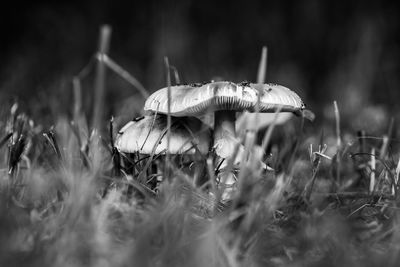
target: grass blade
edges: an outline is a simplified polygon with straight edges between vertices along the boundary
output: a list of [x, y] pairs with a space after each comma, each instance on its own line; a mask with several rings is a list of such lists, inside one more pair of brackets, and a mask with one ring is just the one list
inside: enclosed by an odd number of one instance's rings
[[80, 80], [78, 77], [74, 77], [73, 80], [73, 98], [74, 102], [73, 111], [73, 119], [75, 123], [78, 123], [82, 108], [82, 92]]
[[103, 55], [102, 57], [103, 61], [108, 68], [109, 68], [115, 73], [125, 80], [135, 88], [138, 89], [144, 99], [148, 98], [149, 94], [143, 85], [133, 76], [114, 61], [108, 56], [107, 55]]
[[167, 97], [168, 102], [167, 112], [168, 110], [167, 119], [167, 142], [166, 161], [166, 176], [168, 180], [169, 178], [169, 174], [170, 154], [170, 149], [171, 129], [171, 86], [170, 67], [168, 57], [164, 57], [164, 61], [166, 72], [166, 78], [168, 90]]
[[371, 173], [370, 177], [369, 192], [372, 193], [374, 192], [376, 180], [376, 163], [375, 150], [373, 147], [371, 151], [371, 157], [370, 155], [371, 161]]
[[101, 121], [103, 117], [104, 103], [105, 90], [106, 76], [106, 70], [103, 56], [109, 53], [109, 49], [111, 34], [111, 27], [108, 25], [103, 25], [100, 30], [100, 35], [98, 53], [98, 60], [96, 70], [94, 100], [94, 105], [92, 125], [93, 128], [98, 129], [101, 127]]
[[176, 67], [172, 65], [170, 67], [173, 72], [175, 81], [175, 85], [180, 85], [181, 83], [179, 73]]
[[260, 84], [264, 84], [266, 79], [267, 67], [267, 47], [265, 46], [263, 46], [260, 60], [258, 70], [257, 79], [257, 83]]
[[0, 148], [2, 147], [6, 144], [13, 134], [11, 133], [6, 134], [1, 140], [0, 143]]
[[342, 143], [341, 139], [340, 120], [340, 115], [338, 106], [336, 101], [334, 101], [334, 109], [335, 119], [336, 125], [335, 123], [336, 137], [336, 144], [337, 148], [336, 159], [336, 185], [337, 187], [340, 183], [340, 179], [341, 161], [341, 143]]

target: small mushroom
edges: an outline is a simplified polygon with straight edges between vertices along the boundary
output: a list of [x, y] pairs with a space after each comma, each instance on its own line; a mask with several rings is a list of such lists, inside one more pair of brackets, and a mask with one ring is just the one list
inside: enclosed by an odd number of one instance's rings
[[[119, 131], [115, 142], [115, 146], [119, 151], [127, 153], [133, 153], [138, 152], [142, 154], [157, 154], [164, 153], [168, 150], [167, 143], [167, 120], [165, 115], [160, 114], [156, 115], [154, 114], [147, 116], [141, 117], [129, 122]], [[169, 151], [172, 154], [195, 154], [197, 148], [200, 153], [204, 154], [208, 153], [211, 140], [211, 129], [204, 124], [199, 119], [192, 117], [184, 117], [182, 118], [172, 118], [170, 138]]]
[[[285, 87], [274, 84], [260, 84], [244, 83], [236, 84], [231, 82], [223, 81], [191, 86], [191, 85], [170, 86], [171, 94], [170, 115], [175, 117], [186, 116], [199, 116], [205, 113], [214, 112], [214, 132], [213, 145], [218, 155], [222, 153], [232, 156], [234, 145], [226, 146], [227, 136], [236, 137], [235, 130], [236, 111], [246, 111], [253, 112], [257, 110], [262, 113], [272, 113], [278, 111], [285, 112], [300, 113], [304, 109], [304, 105], [300, 98], [296, 93]], [[168, 100], [167, 96], [168, 88], [163, 88], [153, 93], [146, 101], [144, 110], [166, 114], [168, 113]]]

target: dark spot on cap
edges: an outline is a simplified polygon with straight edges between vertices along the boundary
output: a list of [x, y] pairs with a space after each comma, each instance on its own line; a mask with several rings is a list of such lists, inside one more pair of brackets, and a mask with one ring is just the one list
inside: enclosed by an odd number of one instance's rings
[[244, 86], [249, 86], [250, 84], [250, 82], [248, 81], [243, 81], [239, 83], [239, 85]]
[[198, 82], [196, 83], [190, 83], [189, 86], [194, 87], [200, 87], [208, 83], [209, 82]]
[[145, 118], [144, 116], [139, 116], [141, 117], [134, 118], [133, 121], [136, 122], [137, 122]]

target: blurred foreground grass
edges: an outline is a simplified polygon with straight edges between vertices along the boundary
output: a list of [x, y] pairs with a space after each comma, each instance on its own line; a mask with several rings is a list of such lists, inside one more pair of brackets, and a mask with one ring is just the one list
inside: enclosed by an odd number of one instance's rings
[[[44, 129], [22, 114], [13, 106], [10, 113], [1, 118], [0, 233], [0, 266], [383, 266], [397, 266], [400, 259], [400, 226], [398, 212], [398, 198], [399, 152], [390, 131], [372, 138], [361, 132], [357, 135], [342, 130], [341, 136], [329, 131], [324, 134], [303, 130], [300, 125], [292, 122], [275, 130], [277, 136], [285, 136], [284, 140], [276, 138], [269, 149], [270, 153], [264, 160], [276, 171], [267, 173], [255, 167], [253, 162], [244, 162], [241, 166], [236, 193], [230, 202], [217, 202], [218, 189], [214, 186], [197, 187], [179, 159], [168, 165], [173, 175], [161, 183], [155, 184], [154, 169], [161, 177], [166, 163], [162, 157], [138, 160], [137, 155], [129, 156], [119, 155], [112, 147], [110, 138], [102, 136], [97, 131], [89, 131], [83, 115], [78, 113], [71, 124], [63, 115], [54, 119], [54, 129]], [[213, 176], [215, 167], [209, 164], [209, 178]]]

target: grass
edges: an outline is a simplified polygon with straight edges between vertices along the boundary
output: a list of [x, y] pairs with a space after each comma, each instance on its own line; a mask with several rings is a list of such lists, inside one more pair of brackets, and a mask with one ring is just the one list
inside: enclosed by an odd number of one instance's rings
[[[398, 266], [400, 252], [399, 192], [398, 183], [400, 166], [398, 145], [392, 134], [393, 123], [382, 136], [371, 137], [361, 133], [350, 133], [340, 127], [340, 103], [335, 102], [332, 111], [336, 119], [331, 122], [333, 130], [323, 127], [324, 133], [309, 128], [310, 123], [299, 118], [282, 126], [273, 125], [258, 135], [268, 156], [253, 153], [236, 167], [230, 161], [226, 170], [220, 170], [214, 163], [213, 155], [193, 156], [127, 155], [119, 153], [113, 145], [113, 139], [120, 126], [110, 120], [108, 134], [91, 129], [81, 109], [81, 96], [80, 79], [89, 72], [85, 69], [74, 81], [75, 104], [71, 123], [66, 115], [54, 118], [54, 128], [46, 129], [31, 120], [14, 106], [1, 118], [0, 131], [0, 199], [0, 266], [383, 266]], [[222, 201], [223, 187], [218, 183], [224, 172], [234, 172], [238, 179], [231, 199]], [[139, 88], [144, 87], [126, 72], [119, 72]], [[260, 159], [275, 170], [266, 172], [259, 164]], [[104, 54], [104, 64], [121, 68]], [[246, 143], [246, 153], [252, 153], [255, 141]], [[94, 122], [100, 123], [98, 105]], [[179, 77], [175, 68], [171, 66], [177, 82]], [[104, 85], [103, 77], [97, 77], [98, 83]], [[267, 58], [265, 48], [262, 57]]]
[[[202, 159], [171, 159], [171, 179], [166, 179], [161, 183], [153, 183], [155, 170], [162, 175], [164, 159], [156, 156], [138, 161], [138, 155], [118, 155], [109, 139], [105, 140], [95, 131], [87, 132], [88, 127], [77, 122], [73, 124], [60, 117], [54, 128], [44, 132], [24, 115], [13, 110], [1, 130], [3, 134], [1, 143], [2, 161], [0, 217], [0, 238], [3, 244], [0, 255], [1, 266], [266, 266], [370, 266], [381, 265], [396, 266], [399, 254], [398, 191], [397, 185], [399, 170], [397, 162], [398, 152], [378, 147], [385, 142], [350, 136], [351, 142], [342, 141], [341, 148], [324, 146], [325, 140], [338, 138], [334, 133], [321, 137], [318, 151], [309, 148], [310, 141], [319, 139], [312, 135], [304, 135], [301, 140], [295, 135], [284, 142], [271, 145], [272, 155], [265, 159], [276, 171], [264, 172], [251, 161], [242, 162], [235, 196], [228, 203], [216, 202], [218, 185], [197, 187], [183, 160], [200, 164]], [[208, 159], [209, 177], [215, 177], [215, 166]], [[376, 177], [372, 188], [372, 177]], [[293, 150], [297, 143], [297, 152]]]

